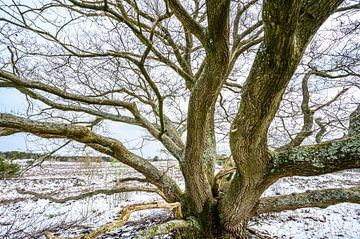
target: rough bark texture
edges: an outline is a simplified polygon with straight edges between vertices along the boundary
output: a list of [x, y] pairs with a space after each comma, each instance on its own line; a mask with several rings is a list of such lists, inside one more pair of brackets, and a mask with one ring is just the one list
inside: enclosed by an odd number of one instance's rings
[[[247, 218], [264, 190], [274, 181], [266, 176], [270, 169], [271, 158], [267, 148], [267, 132], [278, 108], [284, 91], [296, 68], [303, 54], [305, 49], [315, 32], [335, 8], [339, 5], [342, 1], [324, 1], [318, 11], [314, 13], [313, 19], [309, 19], [303, 15], [310, 14], [309, 3], [312, 7], [318, 3], [312, 1], [305, 3], [301, 1], [264, 1], [263, 11], [264, 31], [264, 39], [258, 51], [253, 65], [242, 91], [242, 100], [236, 118], [232, 124], [230, 139], [231, 150], [238, 172], [222, 202], [221, 214], [225, 227], [236, 234], [242, 228], [238, 226]], [[305, 28], [307, 33], [302, 32]]]
[[197, 213], [202, 212], [205, 203], [215, 203], [211, 191], [211, 183], [207, 175], [208, 167], [203, 161], [206, 147], [213, 136], [213, 120], [214, 108], [217, 98], [226, 79], [227, 67], [229, 59], [229, 9], [230, 1], [224, 0], [220, 1], [206, 0], [208, 23], [208, 38], [209, 42], [205, 48], [207, 56], [204, 70], [201, 76], [197, 81], [192, 89], [188, 108], [187, 131], [187, 137], [185, 155], [184, 161], [182, 163], [182, 170], [185, 178], [186, 186], [186, 193], [189, 194], [189, 203]]
[[[141, 75], [141, 87], [148, 88], [144, 96], [133, 92], [126, 92], [129, 98], [145, 104], [145, 108], [152, 108], [155, 123], [147, 119], [136, 104], [129, 101], [108, 97], [101, 98], [101, 94], [89, 96], [67, 92], [54, 85], [48, 85], [40, 81], [26, 79], [16, 72], [16, 64], [12, 62], [15, 74], [0, 68], [0, 87], [12, 87], [56, 110], [78, 112], [108, 120], [139, 126], [145, 129], [167, 149], [179, 162], [185, 181], [185, 192], [165, 173], [160, 171], [147, 160], [131, 152], [118, 140], [97, 134], [92, 129], [98, 118], [89, 126], [84, 126], [33, 120], [0, 112], [0, 137], [20, 132], [27, 132], [45, 138], [67, 138], [84, 144], [102, 153], [112, 156], [141, 173], [146, 181], [158, 187], [143, 190], [158, 193], [169, 203], [181, 202], [182, 219], [166, 223], [143, 233], [144, 238], [178, 228], [184, 238], [246, 238], [247, 221], [257, 213], [285, 210], [311, 206], [323, 207], [343, 201], [359, 203], [359, 190], [355, 188], [343, 190], [336, 189], [270, 198], [260, 198], [264, 191], [280, 177], [298, 175], [318, 175], [360, 166], [360, 106], [350, 116], [349, 134], [341, 139], [308, 146], [298, 146], [312, 133], [314, 112], [309, 108], [309, 97], [308, 80], [312, 72], [305, 76], [302, 87], [303, 101], [301, 107], [304, 118], [304, 125], [298, 135], [288, 144], [275, 151], [267, 149], [268, 131], [278, 109], [287, 85], [294, 74], [308, 44], [318, 29], [343, 1], [339, 0], [263, 0], [262, 19], [243, 32], [239, 32], [241, 15], [254, 4], [259, 4], [256, 0], [238, 4], [238, 9], [231, 13], [231, 0], [206, 0], [203, 7], [200, 1], [194, 1], [194, 10], [191, 14], [179, 0], [164, 0], [164, 15], [154, 17], [134, 1], [94, 2], [70, 0], [71, 4], [62, 6], [69, 10], [91, 17], [106, 17], [120, 25], [126, 25], [141, 45], [137, 51], [145, 53], [103, 51], [98, 54], [71, 50], [68, 45], [59, 43], [71, 57], [108, 57], [124, 60], [135, 68], [133, 73]], [[177, 128], [165, 114], [163, 108], [165, 98], [157, 86], [157, 82], [150, 77], [146, 62], [151, 59], [158, 65], [166, 65], [181, 76], [189, 95], [186, 123]], [[229, 132], [232, 163], [226, 166], [218, 175], [214, 175], [216, 159], [215, 119], [216, 103], [224, 86], [235, 86], [240, 90], [241, 102]], [[256, 44], [260, 44], [250, 71], [243, 86], [226, 82], [240, 54]], [[184, 27], [185, 44], [181, 45], [172, 38], [172, 33], [161, 21], [173, 17]], [[190, 61], [196, 43], [204, 52], [203, 61], [195, 73]], [[57, 39], [49, 33], [34, 29], [24, 22], [21, 28], [34, 32], [48, 39]], [[99, 229], [106, 232], [124, 223], [123, 219]], [[176, 62], [161, 52], [168, 47]], [[46, 98], [46, 93], [62, 99], [62, 103]], [[154, 37], [166, 47], [157, 49]], [[230, 19], [236, 13], [231, 34]], [[134, 190], [131, 188], [118, 188], [115, 192]], [[186, 129], [186, 144], [181, 138]], [[102, 110], [102, 107], [113, 107], [111, 111]], [[120, 88], [121, 94], [128, 89]], [[128, 218], [129, 213], [125, 213], [123, 218]], [[123, 115], [121, 109], [129, 113]], [[131, 16], [134, 11], [137, 18]], [[319, 202], [320, 197], [326, 198]]]

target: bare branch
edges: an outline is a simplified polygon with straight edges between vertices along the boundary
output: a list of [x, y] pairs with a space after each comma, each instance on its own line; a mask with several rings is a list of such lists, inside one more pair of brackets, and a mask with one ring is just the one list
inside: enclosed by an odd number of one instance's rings
[[326, 173], [330, 173], [347, 169], [356, 168], [360, 168], [360, 138], [357, 136], [322, 143], [320, 144], [297, 147], [287, 150], [275, 152], [272, 156], [272, 167], [271, 172], [276, 178], [299, 175], [304, 176], [310, 176], [321, 175]]
[[0, 136], [7, 136], [21, 132], [21, 131], [16, 129], [10, 128], [2, 128], [4, 129], [0, 129]]
[[327, 107], [333, 103], [345, 93], [351, 88], [345, 88], [343, 89], [336, 94], [332, 99], [325, 103], [318, 106], [313, 110], [316, 111], [317, 111], [326, 107]]
[[116, 187], [108, 189], [99, 189], [79, 194], [80, 195], [71, 196], [63, 198], [56, 198], [52, 196], [49, 194], [43, 194], [35, 192], [17, 188], [16, 191], [20, 194], [32, 195], [33, 196], [38, 199], [45, 199], [56, 203], [60, 203], [61, 204], [69, 201], [80, 200], [84, 199], [88, 197], [92, 197], [100, 194], [109, 195], [117, 194], [127, 192], [137, 192], [135, 191], [142, 192], [155, 193], [159, 195], [164, 198], [166, 198], [162, 193], [161, 191], [155, 188], [138, 187], [134, 187], [125, 186], [121, 187]]
[[328, 189], [320, 190], [308, 191], [304, 193], [295, 193], [288, 195], [265, 198], [260, 199], [260, 200], [254, 209], [254, 213], [258, 214], [263, 213], [274, 212], [278, 212], [288, 210], [293, 210], [301, 208], [315, 207], [324, 208], [335, 204], [348, 202], [349, 203], [360, 203], [360, 187], [345, 188]]
[[73, 141], [69, 140], [67, 141], [59, 146], [60, 147], [57, 147], [53, 150], [45, 155], [44, 155], [39, 158], [35, 160], [31, 161], [31, 163], [26, 165], [25, 168], [22, 169], [20, 173], [20, 175], [22, 175], [27, 171], [32, 168], [39, 166], [47, 159], [53, 155], [57, 152], [65, 147]]
[[33, 81], [25, 79], [21, 79], [20, 77], [15, 76], [15, 75], [0, 69], [0, 79], [3, 80], [12, 82], [20, 86], [30, 88], [37, 89], [59, 96], [66, 99], [77, 101], [89, 104], [105, 105], [114, 106], [118, 106], [123, 107], [136, 115], [138, 114], [138, 112], [135, 105], [132, 103], [122, 101], [107, 99], [105, 98], [99, 99], [91, 97], [82, 96], [71, 93], [66, 92], [56, 87], [51, 86], [37, 81]]
[[314, 120], [313, 118], [315, 111], [311, 109], [310, 108], [309, 104], [310, 100], [310, 96], [308, 86], [308, 82], [310, 77], [313, 73], [314, 72], [310, 71], [305, 74], [305, 75], [302, 80], [302, 94], [303, 98], [302, 101], [301, 108], [303, 115], [303, 125], [300, 131], [296, 136], [296, 137], [291, 140], [291, 142], [281, 147], [280, 149], [287, 149], [298, 146], [303, 142], [305, 138], [306, 138], [312, 134], [312, 129]]
[[132, 177], [128, 177], [126, 178], [122, 178], [114, 179], [113, 182], [118, 183], [132, 182], [136, 181], [134, 182], [149, 183], [149, 181], [145, 178]]
[[345, 88], [337, 93], [332, 99], [322, 104], [315, 107], [313, 105], [311, 108], [309, 104], [310, 100], [310, 96], [308, 86], [308, 81], [312, 75], [317, 75], [317, 71], [313, 69], [306, 73], [302, 80], [302, 94], [303, 98], [301, 108], [303, 115], [303, 125], [300, 131], [296, 135], [289, 143], [285, 145], [280, 147], [279, 150], [284, 150], [301, 145], [303, 141], [313, 133], [314, 116], [315, 112], [316, 112], [324, 108], [329, 106], [333, 103], [345, 93], [349, 90], [349, 88]]
[[170, 177], [159, 171], [156, 167], [146, 160], [128, 151], [122, 143], [115, 139], [104, 137], [91, 131], [91, 130], [86, 127], [82, 126], [45, 122], [39, 122], [7, 114], [0, 113], [0, 127], [10, 128], [14, 128], [23, 132], [28, 132], [43, 138], [68, 138], [88, 145], [102, 152], [114, 157], [123, 163], [133, 168], [142, 174], [153, 184], [161, 190], [166, 196], [167, 200], [171, 202], [178, 201], [181, 194], [181, 191], [175, 182]]
[[315, 121], [317, 125], [318, 125], [320, 129], [318, 133], [316, 134], [315, 139], [316, 143], [320, 143], [324, 134], [326, 133], [326, 124], [320, 120], [322, 119], [320, 118], [316, 118]]
[[207, 45], [207, 37], [204, 30], [201, 25], [198, 24], [190, 15], [178, 0], [165, 0], [169, 6], [169, 8], [173, 11], [175, 15], [183, 25], [185, 29], [186, 29], [191, 32], [194, 36], [198, 38], [201, 43], [205, 46]]
[[[164, 124], [159, 129], [157, 126], [150, 122], [141, 115], [135, 103], [105, 98], [100, 98], [80, 95], [66, 92], [58, 88], [40, 82], [23, 79], [0, 69], [0, 79], [10, 81], [10, 84], [14, 84], [13, 86], [23, 93], [41, 101], [46, 104], [57, 109], [67, 111], [84, 112], [88, 114], [116, 121], [139, 126], [146, 128], [153, 136], [161, 141], [164, 145], [177, 159], [181, 158], [183, 147], [182, 141], [177, 134], [171, 134], [172, 138], [168, 136], [164, 135]], [[122, 107], [130, 111], [134, 117], [123, 116], [123, 115], [107, 113], [100, 110], [95, 110], [88, 107], [77, 106], [68, 104], [67, 105], [52, 101], [48, 98], [36, 93], [28, 88], [41, 90], [45, 92], [53, 94], [62, 98], [79, 102], [90, 104], [109, 106], [115, 106]], [[149, 76], [147, 74], [149, 85], [151, 82], [162, 102], [162, 98], [156, 86]], [[147, 73], [144, 67], [142, 67], [144, 73]], [[175, 132], [171, 128], [169, 132]], [[162, 109], [161, 103], [160, 108]], [[172, 126], [168, 124], [169, 127]]]
[[245, 6], [243, 2], [239, 2], [238, 5], [237, 11], [234, 19], [233, 26], [233, 41], [234, 43], [239, 41], [241, 39], [239, 39], [240, 37], [238, 31], [240, 23], [240, 19], [243, 13], [245, 13], [247, 9], [251, 7], [253, 5], [259, 1], [257, 0], [252, 0], [245, 4]]

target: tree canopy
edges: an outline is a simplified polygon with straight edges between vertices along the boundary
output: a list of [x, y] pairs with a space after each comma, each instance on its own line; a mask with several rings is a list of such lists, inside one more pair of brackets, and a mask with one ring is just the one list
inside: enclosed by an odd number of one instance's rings
[[[138, 171], [157, 188], [167, 203], [181, 203], [182, 217], [171, 228], [192, 227], [191, 237], [232, 238], [244, 237], [247, 221], [258, 213], [317, 206], [325, 207], [340, 202], [359, 202], [359, 188], [326, 190], [295, 195], [285, 195], [274, 198], [260, 198], [264, 191], [280, 178], [299, 175], [312, 176], [360, 167], [359, 44], [359, 5], [356, 1], [326, 0], [250, 0], [246, 1], [214, 0], [91, 1], [71, 0], [41, 1], [27, 5], [18, 1], [1, 1], [0, 36], [1, 52], [0, 87], [14, 88], [29, 98], [29, 110], [22, 115], [0, 112], [0, 137], [25, 132], [47, 139], [57, 138], [73, 140], [114, 158]], [[184, 192], [170, 176], [154, 167], [152, 163], [128, 149], [122, 141], [112, 136], [111, 123], [105, 133], [102, 127], [109, 122], [127, 124], [143, 128], [149, 134], [149, 140], [159, 141], [169, 155], [178, 160], [186, 184]], [[220, 171], [215, 173], [215, 165], [224, 147], [227, 151], [229, 160]], [[313, 195], [327, 195], [321, 202]]]

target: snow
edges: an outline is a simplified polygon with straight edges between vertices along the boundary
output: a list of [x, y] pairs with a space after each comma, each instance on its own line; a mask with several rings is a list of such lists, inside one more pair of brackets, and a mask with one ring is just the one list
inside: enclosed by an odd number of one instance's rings
[[[110, 188], [115, 186], [114, 179], [121, 177], [141, 176], [121, 163], [59, 162], [45, 162], [42, 167], [33, 168], [17, 179], [0, 180], [0, 238], [42, 238], [44, 230], [49, 230], [64, 236], [73, 236], [81, 232], [87, 232], [94, 228], [114, 220], [122, 207], [131, 203], [157, 201], [162, 199], [155, 194], [134, 192], [111, 195], [98, 195], [78, 201], [70, 201], [63, 204], [53, 203], [48, 200], [36, 199], [29, 195], [17, 194], [16, 187], [40, 193], [50, 193], [55, 197], [61, 198], [72, 195], [77, 195], [79, 191], [84, 192], [98, 188]], [[260, 231], [268, 233], [274, 238], [360, 238], [360, 205], [347, 203], [343, 203], [329, 207], [325, 209], [311, 208], [275, 213], [264, 214], [257, 217], [250, 222], [251, 227]], [[298, 177], [284, 178], [280, 180], [266, 191], [263, 196], [287, 194], [322, 188], [350, 187], [359, 185], [360, 171], [346, 171], [344, 172], [314, 177]], [[135, 232], [168, 219], [168, 212], [163, 210], [146, 210], [141, 212], [134, 213], [127, 224], [117, 231], [108, 234], [100, 238], [136, 238]], [[163, 162], [155, 162], [157, 167], [165, 171], [179, 182], [183, 189], [184, 183], [176, 162]], [[27, 161], [21, 161], [25, 165]]]

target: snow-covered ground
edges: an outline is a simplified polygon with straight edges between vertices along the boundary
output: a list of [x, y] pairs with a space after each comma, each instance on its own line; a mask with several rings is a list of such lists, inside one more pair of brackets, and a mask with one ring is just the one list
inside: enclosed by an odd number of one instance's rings
[[[111, 195], [98, 195], [78, 201], [71, 201], [61, 204], [42, 199], [36, 199], [32, 196], [19, 194], [15, 188], [50, 194], [57, 198], [61, 198], [101, 188], [110, 188], [115, 186], [114, 179], [131, 176], [139, 176], [131, 169], [119, 163], [61, 162], [45, 162], [41, 168], [34, 168], [28, 171], [20, 178], [16, 179], [0, 180], [0, 238], [41, 238], [44, 230], [54, 231], [68, 236], [88, 231], [115, 219], [121, 208], [131, 203], [140, 202], [148, 202], [161, 199], [155, 194], [134, 192]], [[355, 204], [343, 203], [324, 209], [313, 208], [279, 213], [263, 214], [251, 221], [250, 226], [268, 234], [275, 238], [360, 238], [360, 205]], [[350, 187], [360, 184], [360, 171], [355, 171], [345, 172], [317, 177], [301, 177], [285, 178], [281, 180], [265, 192], [265, 196], [303, 192], [310, 189], [342, 187]], [[162, 210], [154, 210], [134, 213], [129, 223], [120, 229], [100, 238], [136, 238], [136, 231], [167, 219], [167, 212]], [[167, 172], [183, 184], [181, 175], [175, 162], [155, 162], [156, 166]]]

